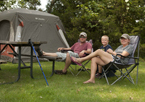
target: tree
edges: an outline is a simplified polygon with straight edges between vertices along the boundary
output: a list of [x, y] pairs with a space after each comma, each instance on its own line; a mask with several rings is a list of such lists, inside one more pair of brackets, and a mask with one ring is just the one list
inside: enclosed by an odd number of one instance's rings
[[[35, 10], [37, 10], [37, 6], [41, 5], [40, 2], [40, 0], [1, 0], [0, 3], [0, 11], [2, 11], [16, 8], [25, 8]], [[39, 9], [39, 10], [43, 11], [40, 9]]]
[[40, 0], [19, 0], [18, 2], [18, 6], [22, 8], [26, 8], [34, 10], [37, 10], [37, 6], [41, 5]]
[[120, 44], [118, 41], [119, 37], [124, 33], [127, 33], [131, 35], [140, 35], [141, 31], [136, 31], [138, 30], [136, 29], [141, 30], [141, 28], [140, 28], [142, 24], [140, 26], [139, 22], [137, 25], [136, 20], [139, 19], [144, 19], [144, 12], [145, 10], [143, 4], [144, 6], [145, 2], [142, 0], [131, 0], [127, 2], [126, 2], [123, 0], [105, 0], [97, 1], [93, 0], [83, 4], [77, 6], [80, 10], [80, 11], [76, 17], [72, 19], [72, 24], [73, 22], [74, 27], [80, 27], [80, 29], [84, 29], [90, 34], [90, 38], [93, 38], [94, 46], [96, 50], [100, 45], [101, 44], [98, 39], [100, 39], [102, 35], [107, 35], [110, 37], [110, 41], [111, 45], [115, 48]]
[[65, 27], [67, 34], [66, 32], [66, 36], [68, 40], [70, 45], [71, 45], [75, 42], [77, 41], [78, 35], [81, 32], [78, 30], [73, 30], [76, 29], [78, 28], [74, 28], [74, 26], [72, 22], [71, 21], [75, 16], [76, 18], [78, 11], [79, 13], [79, 10], [77, 6], [78, 5], [88, 2], [90, 0], [51, 0], [51, 1], [49, 0], [48, 4], [47, 5], [47, 12], [59, 16]]
[[16, 2], [16, 0], [12, 0], [8, 1], [4, 0], [0, 0], [0, 11], [3, 12], [1, 11], [7, 10], [13, 8], [15, 7], [13, 6]]
[[[120, 43], [118, 40], [122, 33], [127, 33], [130, 35], [140, 35], [142, 39], [141, 40], [141, 50], [145, 50], [144, 40], [145, 38], [145, 33], [144, 35], [145, 29], [145, 20], [144, 22], [145, 14], [145, 1], [143, 0], [48, 0], [48, 3], [46, 7], [46, 12], [59, 16], [63, 23], [66, 30], [66, 36], [69, 43], [71, 45], [76, 42], [78, 38], [78, 34], [82, 31], [85, 31], [88, 35], [88, 39], [92, 39], [94, 46], [93, 44], [94, 49], [98, 49], [101, 45], [101, 41], [100, 40], [102, 35], [108, 35], [110, 39], [110, 43], [113, 47], [115, 49]], [[11, 8], [15, 8], [14, 4], [18, 3], [17, 7], [32, 9], [37, 10], [37, 5], [40, 5], [40, 0], [20, 0], [16, 3], [16, 0], [12, 0], [9, 2], [5, 0], [5, 2], [3, 1], [0, 2], [0, 11], [3, 11]], [[145, 52], [142, 52], [143, 56], [145, 55]]]

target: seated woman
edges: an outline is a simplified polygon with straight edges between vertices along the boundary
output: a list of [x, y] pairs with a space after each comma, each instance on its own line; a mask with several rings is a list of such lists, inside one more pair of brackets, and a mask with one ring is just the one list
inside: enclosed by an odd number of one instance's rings
[[[127, 34], [123, 34], [120, 39], [121, 45], [114, 51], [110, 49], [107, 50], [107, 52], [103, 51], [104, 50], [99, 49], [87, 56], [82, 58], [77, 58], [71, 57], [71, 60], [76, 63], [76, 64], [81, 65], [82, 62], [86, 60], [88, 60], [92, 58], [91, 67], [91, 75], [90, 79], [84, 82], [85, 83], [95, 83], [95, 75], [97, 67], [97, 65], [103, 66], [106, 65], [112, 61], [114, 61], [114, 56], [116, 56], [116, 54], [120, 54], [124, 56], [131, 56], [131, 55], [133, 51], [133, 46], [129, 44], [130, 40], [129, 35]], [[117, 56], [117, 59], [115, 61], [118, 63], [123, 63], [121, 64], [128, 63], [129, 58], [127, 58], [121, 59], [120, 56]]]

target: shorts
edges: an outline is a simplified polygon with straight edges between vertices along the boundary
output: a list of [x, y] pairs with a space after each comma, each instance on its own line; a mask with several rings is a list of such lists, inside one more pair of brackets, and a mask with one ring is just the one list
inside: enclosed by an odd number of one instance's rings
[[66, 56], [68, 52], [71, 58], [71, 56], [74, 57], [79, 58], [79, 55], [78, 54], [71, 51], [69, 51], [66, 53], [56, 52], [57, 56], [60, 58], [62, 58], [57, 60], [58, 61], [62, 61], [62, 62], [66, 60]]
[[[119, 57], [116, 58], [117, 57], [112, 55], [113, 58], [113, 61], [112, 62], [115, 60], [115, 62], [113, 63], [122, 64], [121, 58]], [[115, 59], [116, 58], [116, 59]]]

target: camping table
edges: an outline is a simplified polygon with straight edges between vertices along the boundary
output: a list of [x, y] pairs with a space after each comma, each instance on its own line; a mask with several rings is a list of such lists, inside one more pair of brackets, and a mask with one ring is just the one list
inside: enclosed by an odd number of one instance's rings
[[[30, 43], [28, 42], [21, 42], [7, 41], [2, 41], [0, 40], [0, 47], [1, 47], [1, 45], [5, 45], [2, 49], [0, 48], [0, 58], [1, 56], [1, 54], [6, 47], [9, 46], [12, 50], [14, 53], [18, 55], [18, 76], [15, 82], [19, 80], [20, 79], [20, 75], [21, 69], [28, 68], [30, 68], [30, 75], [32, 79], [33, 77], [33, 71], [32, 73], [33, 65], [33, 48], [32, 48]], [[30, 66], [25, 66], [21, 67], [21, 54], [22, 56], [21, 52], [21, 48], [23, 47], [30, 47], [31, 48], [30, 57], [31, 57]], [[41, 44], [45, 44], [48, 42], [42, 41], [44, 42], [41, 41], [39, 42], [32, 42], [33, 44], [33, 46], [40, 46]], [[14, 45], [14, 47], [17, 46], [19, 51], [20, 52], [16, 53], [13, 47]]]

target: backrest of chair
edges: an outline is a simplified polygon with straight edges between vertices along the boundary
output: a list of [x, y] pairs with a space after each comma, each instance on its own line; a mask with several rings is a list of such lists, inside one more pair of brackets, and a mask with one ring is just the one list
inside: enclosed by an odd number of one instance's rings
[[[137, 50], [138, 56], [136, 57], [139, 57], [139, 42], [140, 40], [139, 36], [130, 36], [130, 44], [133, 45], [133, 52], [131, 56], [131, 57], [135, 57], [134, 56], [136, 49], [138, 50], [138, 52]], [[130, 59], [128, 64], [134, 64], [135, 63], [134, 59]], [[138, 49], [137, 48], [138, 47]]]
[[[87, 42], [91, 43], [92, 47], [93, 45], [92, 39], [91, 39], [88, 41]], [[93, 51], [93, 46], [92, 48], [92, 53]]]
[[[91, 43], [92, 47], [93, 45], [92, 39], [91, 39], [88, 41], [85, 42]], [[80, 42], [80, 39], [78, 39], [78, 42]], [[92, 48], [92, 53], [93, 51], [93, 46]]]

